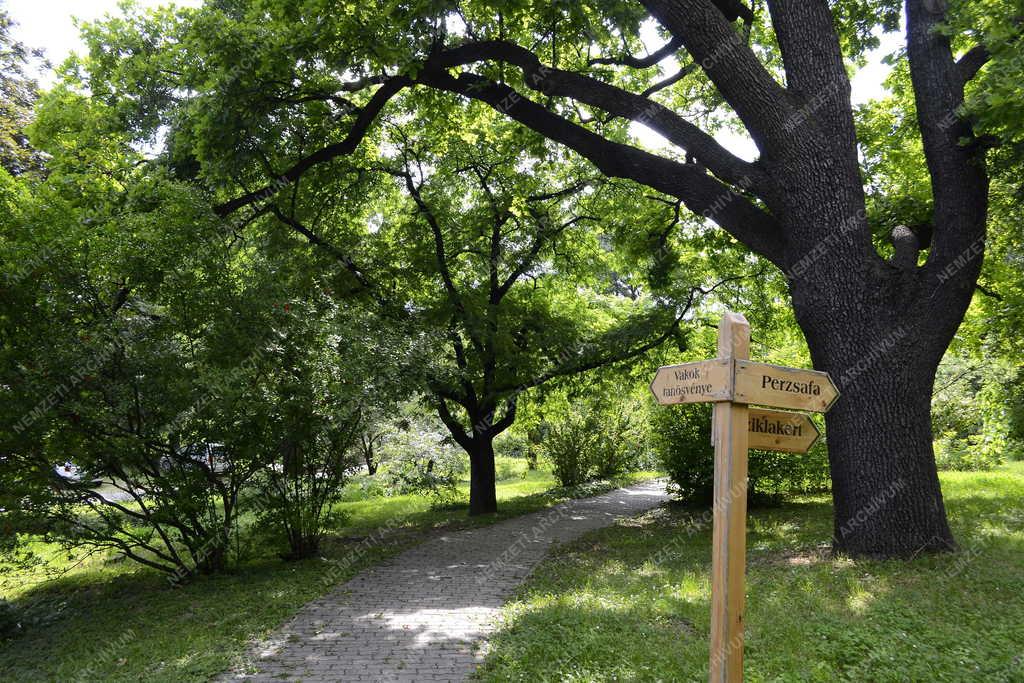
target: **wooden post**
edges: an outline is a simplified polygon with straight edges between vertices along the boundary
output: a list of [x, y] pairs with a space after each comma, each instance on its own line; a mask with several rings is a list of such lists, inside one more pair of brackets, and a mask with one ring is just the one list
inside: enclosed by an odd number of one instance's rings
[[[752, 439], [756, 448], [800, 453], [808, 450], [820, 435], [808, 416], [784, 411], [748, 408], [748, 404], [826, 413], [840, 396], [828, 373], [750, 362], [749, 357], [750, 327], [743, 315], [726, 311], [719, 325], [718, 358], [660, 367], [649, 387], [661, 405], [704, 402], [713, 402], [711, 441], [714, 447], [714, 485], [710, 656], [709, 677], [710, 683], [740, 683], [743, 679], [743, 638], [745, 603], [745, 567], [748, 449]], [[756, 422], [748, 422], [752, 414]]]
[[[714, 481], [711, 618], [709, 683], [739, 683], [743, 677], [743, 629], [745, 602], [745, 569], [748, 437], [748, 408], [746, 403], [716, 402], [713, 411]], [[727, 312], [720, 321], [718, 339], [718, 358], [732, 360], [749, 358], [750, 327], [742, 314]]]

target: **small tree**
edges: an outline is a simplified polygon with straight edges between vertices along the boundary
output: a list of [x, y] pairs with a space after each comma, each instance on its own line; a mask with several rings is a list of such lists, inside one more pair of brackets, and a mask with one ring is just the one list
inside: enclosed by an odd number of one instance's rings
[[359, 416], [360, 427], [355, 446], [363, 463], [367, 470], [367, 474], [371, 476], [375, 475], [380, 464], [381, 448], [388, 433], [387, 422], [384, 412], [371, 405], [360, 407]]
[[381, 335], [365, 324], [368, 318], [358, 307], [339, 307], [328, 295], [315, 289], [289, 302], [290, 325], [281, 329], [272, 352], [261, 358], [258, 375], [243, 389], [245, 397], [230, 422], [233, 430], [224, 438], [254, 452], [265, 465], [254, 479], [261, 503], [261, 517], [287, 541], [290, 559], [309, 557], [319, 552], [321, 539], [337, 518], [330, 509], [338, 500], [347, 476], [358, 464], [356, 452], [368, 413], [389, 401], [389, 384], [374, 380], [387, 375], [393, 348], [388, 346]]
[[465, 457], [448, 433], [445, 427], [427, 405], [417, 398], [403, 403], [392, 420], [380, 451], [381, 467], [378, 474], [388, 494], [427, 493], [433, 496], [438, 503], [449, 503], [457, 494], [457, 487], [466, 471]]
[[[372, 278], [396, 284], [392, 299], [407, 300], [405, 326], [446, 353], [426, 358], [425, 386], [453, 439], [468, 453], [471, 467], [470, 515], [496, 511], [494, 439], [513, 424], [520, 394], [550, 381], [641, 355], [678, 334], [678, 325], [701, 290], [693, 287], [680, 305], [651, 297], [625, 296], [614, 289], [616, 259], [610, 248], [611, 238], [597, 217], [607, 200], [603, 187], [581, 174], [549, 174], [538, 157], [522, 151], [522, 137], [507, 125], [487, 132], [488, 146], [482, 150], [478, 139], [486, 132], [464, 131], [461, 139], [436, 132], [429, 143], [413, 139], [405, 127], [391, 126], [390, 144], [397, 153], [382, 162], [383, 171], [397, 180], [390, 210], [365, 240], [367, 259], [381, 268]], [[421, 131], [446, 125], [424, 119], [416, 123]]]

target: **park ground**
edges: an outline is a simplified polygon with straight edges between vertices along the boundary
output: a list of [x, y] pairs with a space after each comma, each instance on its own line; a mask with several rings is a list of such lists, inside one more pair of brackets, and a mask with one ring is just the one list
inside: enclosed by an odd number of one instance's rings
[[252, 558], [233, 571], [217, 576], [200, 577], [173, 588], [164, 575], [131, 563], [100, 556], [68, 555], [55, 546], [32, 538], [25, 541], [46, 563], [27, 570], [0, 568], [0, 595], [24, 609], [31, 621], [22, 635], [0, 643], [0, 682], [59, 681], [157, 681], [164, 682], [205, 681], [239, 662], [252, 640], [264, 638], [307, 603], [366, 568], [424, 540], [430, 534], [494, 522], [544, 509], [571, 498], [588, 496], [660, 475], [654, 472], [634, 472], [611, 481], [595, 481], [570, 489], [561, 488], [547, 466], [527, 472], [525, 461], [499, 457], [498, 515], [467, 518], [468, 481], [460, 487], [460, 499], [442, 505], [428, 494], [362, 498], [354, 489], [350, 500], [335, 505], [339, 524], [322, 549], [321, 558], [295, 562], [282, 561], [271, 547], [259, 547], [259, 539], [243, 533], [255, 547], [240, 548], [242, 556]]
[[[747, 681], [848, 681], [853, 682], [1024, 681], [1024, 473], [1024, 462], [1015, 462], [989, 472], [941, 473], [942, 486], [960, 552], [905, 561], [857, 561], [831, 557], [823, 543], [833, 531], [828, 497], [804, 497], [777, 508], [754, 510], [749, 517], [745, 673]], [[536, 571], [505, 610], [504, 626], [492, 640], [490, 657], [479, 675], [486, 681], [707, 681], [711, 528], [703, 512], [669, 505], [559, 547]]]
[[[746, 672], [749, 681], [1024, 681], [1024, 463], [1016, 462], [989, 472], [942, 473], [943, 489], [961, 552], [952, 555], [919, 557], [912, 561], [856, 561], [828, 556], [826, 541], [832, 532], [828, 496], [803, 497], [778, 507], [750, 511]], [[422, 540], [429, 531], [492, 522], [495, 518], [469, 520], [458, 506], [439, 508], [422, 495], [343, 502], [346, 519], [324, 551], [325, 559], [288, 563], [264, 555], [228, 575], [200, 578], [176, 589], [154, 572], [99, 557], [69, 557], [38, 541], [34, 547], [50, 559], [49, 573], [8, 573], [2, 577], [4, 595], [22, 605], [31, 604], [38, 620], [23, 635], [0, 644], [0, 680], [204, 681], [237, 661], [251, 640], [268, 634], [305, 603], [364, 568]], [[507, 608], [478, 677], [491, 681], [706, 681], [711, 528], [705, 511], [669, 505], [562, 546], [538, 568]], [[569, 497], [595, 493], [626, 481], [608, 482], [573, 491], [559, 490], [547, 471], [535, 471], [500, 482], [501, 519], [542, 509]]]

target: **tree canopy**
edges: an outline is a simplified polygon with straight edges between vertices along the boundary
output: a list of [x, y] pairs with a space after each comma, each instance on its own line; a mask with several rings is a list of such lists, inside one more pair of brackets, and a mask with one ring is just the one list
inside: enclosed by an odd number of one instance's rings
[[[827, 417], [838, 552], [890, 556], [953, 548], [936, 473], [930, 410], [937, 368], [962, 322], [1019, 319], [1020, 17], [1012, 2], [948, 3], [929, 0], [746, 4], [724, 0], [559, 3], [501, 2], [332, 3], [323, 1], [215, 0], [193, 9], [136, 9], [84, 27], [89, 53], [63, 64], [60, 83], [39, 101], [32, 143], [47, 154], [46, 178], [33, 185], [5, 180], [11, 206], [27, 191], [37, 199], [15, 219], [5, 248], [23, 264], [41, 249], [64, 249], [77, 267], [60, 276], [79, 289], [39, 290], [46, 279], [23, 280], [5, 293], [33, 303], [14, 325], [38, 325], [12, 357], [32, 354], [30, 338], [49, 338], [44, 312], [71, 305], [81, 320], [128, 326], [163, 321], [163, 307], [175, 312], [171, 345], [201, 334], [233, 353], [252, 346], [253, 327], [220, 327], [210, 302], [230, 301], [244, 310], [260, 297], [238, 296], [251, 273], [265, 295], [287, 286], [313, 298], [312, 278], [399, 338], [417, 371], [408, 386], [427, 390], [455, 438], [473, 454], [513, 420], [518, 394], [548, 380], [641, 353], [671, 339], [684, 348], [690, 307], [719, 283], [756, 273], [758, 281], [732, 297], [755, 312], [775, 312], [787, 298], [814, 365], [844, 379], [843, 397]], [[890, 98], [852, 107], [850, 78], [883, 31], [904, 31], [906, 46], [891, 57]], [[908, 491], [850, 535], [838, 535], [877, 492], [902, 480]], [[715, 138], [726, 129], [748, 135], [759, 156], [744, 160]], [[992, 333], [983, 347], [1015, 350], [1015, 334]], [[638, 125], [663, 137], [660, 148], [645, 147]], [[28, 386], [32, 367], [13, 371], [10, 386]]]

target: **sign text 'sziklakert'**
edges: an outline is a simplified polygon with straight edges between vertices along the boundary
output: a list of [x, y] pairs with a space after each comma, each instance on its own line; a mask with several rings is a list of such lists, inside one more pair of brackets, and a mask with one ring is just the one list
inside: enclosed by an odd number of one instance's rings
[[756, 408], [749, 408], [748, 416], [749, 449], [799, 453], [806, 453], [814, 444], [821, 435], [814, 423], [807, 414]]
[[712, 441], [714, 448], [714, 484], [709, 682], [714, 683], [735, 683], [743, 680], [743, 633], [745, 601], [746, 506], [748, 449], [805, 453], [821, 435], [807, 414], [748, 407], [752, 404], [826, 413], [840, 394], [827, 373], [749, 362], [750, 328], [743, 315], [727, 312], [719, 323], [718, 359], [661, 367], [649, 387], [660, 404], [713, 402]]

